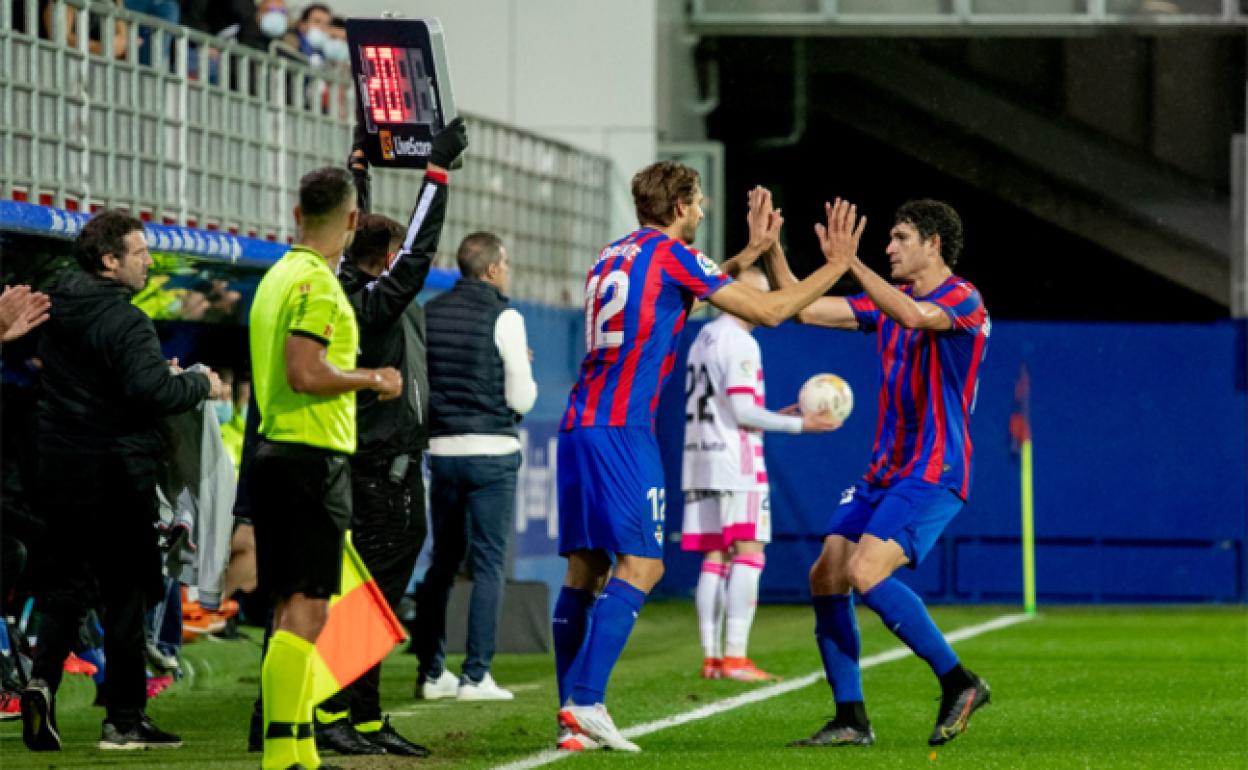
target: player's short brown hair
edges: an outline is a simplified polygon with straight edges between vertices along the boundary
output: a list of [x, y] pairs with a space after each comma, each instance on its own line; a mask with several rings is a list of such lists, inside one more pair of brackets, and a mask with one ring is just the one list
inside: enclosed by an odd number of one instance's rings
[[935, 235], [941, 236], [941, 256], [946, 265], [951, 268], [955, 267], [961, 254], [963, 246], [963, 229], [961, 219], [953, 207], [941, 201], [929, 199], [907, 201], [896, 211], [895, 224], [908, 223], [915, 227], [921, 238], [925, 241]]
[[642, 169], [633, 177], [631, 186], [638, 222], [643, 225], [653, 224], [663, 226], [671, 225], [675, 218], [676, 204], [691, 204], [700, 186], [700, 176], [696, 170], [688, 166], [670, 161], [660, 161]]

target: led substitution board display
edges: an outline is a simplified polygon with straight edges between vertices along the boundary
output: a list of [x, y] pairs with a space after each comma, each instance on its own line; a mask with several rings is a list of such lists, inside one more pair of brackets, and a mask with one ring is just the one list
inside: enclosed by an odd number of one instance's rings
[[365, 152], [373, 166], [425, 168], [429, 154], [431, 137], [456, 116], [440, 22], [435, 19], [370, 19], [348, 18], [346, 28], [361, 120], [366, 130]]

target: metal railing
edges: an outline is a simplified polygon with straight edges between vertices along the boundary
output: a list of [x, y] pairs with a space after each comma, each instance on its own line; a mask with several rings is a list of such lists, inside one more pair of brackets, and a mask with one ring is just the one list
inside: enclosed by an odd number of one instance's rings
[[[147, 220], [282, 241], [294, 238], [292, 211], [299, 177], [311, 168], [345, 162], [355, 104], [348, 71], [299, 62], [91, 0], [51, 0], [44, 11], [39, 0], [28, 0], [18, 15], [15, 0], [0, 0], [0, 197], [86, 212], [101, 207], [124, 207]], [[456, 172], [437, 265], [453, 268], [453, 252], [463, 234], [480, 229], [496, 231], [506, 242], [513, 265], [513, 294], [519, 298], [557, 305], [578, 305], [585, 270], [608, 236], [610, 163], [607, 159], [490, 120], [468, 115], [471, 144], [463, 169]], [[418, 172], [374, 171], [374, 204], [377, 210], [405, 223], [419, 185]]]
[[1138, 30], [1188, 28], [1241, 28], [1248, 25], [1248, 15], [1241, 0], [692, 0], [691, 23], [695, 30], [706, 33], [757, 35], [792, 34], [848, 35], [1037, 34], [1041, 32], [1079, 34], [1098, 27], [1132, 28]]

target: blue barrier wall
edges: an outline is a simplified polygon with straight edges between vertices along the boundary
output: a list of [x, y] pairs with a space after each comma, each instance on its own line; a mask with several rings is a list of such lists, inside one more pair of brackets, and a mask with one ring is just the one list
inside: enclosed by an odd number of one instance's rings
[[[1245, 338], [1243, 325], [1023, 323], [995, 323], [972, 429], [977, 461], [971, 500], [922, 566], [905, 579], [930, 599], [937, 601], [1019, 601], [1021, 597], [1019, 466], [1010, 446], [1008, 419], [1015, 407], [1014, 384], [1024, 361], [1031, 372], [1031, 420], [1034, 439], [1038, 592], [1042, 602], [1242, 601], [1246, 598], [1244, 546], [1248, 532], [1248, 405], [1244, 385]], [[820, 370], [840, 373], [854, 387], [857, 409], [840, 432], [818, 436], [767, 436], [775, 531], [762, 586], [765, 600], [800, 600], [806, 597], [806, 571], [820, 549], [817, 534], [841, 492], [864, 471], [873, 434], [877, 364], [872, 342], [861, 335], [789, 325], [759, 331], [772, 409], [791, 403], [805, 378]], [[678, 484], [684, 384], [673, 377], [661, 403], [660, 432], [669, 485]], [[663, 592], [688, 595], [696, 579], [698, 559], [669, 537]], [[668, 528], [678, 529], [682, 508], [679, 495], [668, 494]]]
[[[1033, 323], [1000, 321], [995, 324], [972, 428], [977, 469], [970, 501], [922, 566], [905, 579], [935, 601], [1020, 601], [1019, 470], [1008, 432], [1016, 378], [1024, 362], [1031, 373], [1031, 420], [1035, 443], [1037, 572], [1040, 600], [1056, 602], [1236, 601], [1248, 600], [1248, 402], [1245, 354], [1248, 338], [1244, 323], [1186, 324]], [[766, 441], [776, 530], [761, 588], [766, 601], [804, 601], [807, 569], [819, 551], [819, 532], [841, 492], [862, 474], [873, 438], [877, 373], [873, 341], [861, 335], [786, 324], [777, 330], [759, 329], [772, 409], [789, 404], [808, 375], [825, 370], [842, 374], [856, 391], [857, 409], [839, 432], [817, 436], [770, 435]], [[556, 554], [554, 446], [558, 421], [583, 351], [581, 312], [517, 302], [527, 322], [540, 396], [524, 425], [525, 455], [516, 514], [515, 577], [559, 583], [564, 565]], [[682, 339], [681, 360], [661, 402], [658, 426], [669, 484], [667, 574], [658, 591], [687, 596], [697, 579], [698, 557], [678, 550], [682, 503], [678, 493], [683, 424], [683, 355], [700, 325], [692, 323]], [[210, 232], [152, 224], [147, 232], [155, 247], [246, 268], [263, 268], [280, 257], [286, 246]], [[4, 201], [0, 206], [0, 229], [70, 239], [85, 220], [84, 215]], [[194, 348], [198, 324], [186, 324], [166, 335], [170, 356]], [[456, 277], [450, 271], [433, 271], [429, 293], [451, 286]]]

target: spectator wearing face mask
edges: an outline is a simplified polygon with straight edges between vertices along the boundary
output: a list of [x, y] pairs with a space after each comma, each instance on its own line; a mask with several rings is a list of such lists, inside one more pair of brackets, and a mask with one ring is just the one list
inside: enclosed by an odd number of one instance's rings
[[256, 3], [255, 19], [263, 42], [260, 47], [267, 47], [270, 41], [281, 40], [290, 32], [289, 15], [289, 10], [285, 0], [261, 0]]
[[349, 67], [349, 48], [344, 17], [334, 16], [327, 30], [328, 37], [325, 43], [323, 51], [326, 61], [332, 65]]
[[218, 371], [224, 390], [229, 392], [229, 397], [223, 397], [213, 401], [213, 408], [217, 417], [224, 446], [233, 463], [236, 470], [241, 467], [241, 462], [245, 431], [244, 432], [251, 390], [250, 381], [235, 376], [234, 370], [223, 368]]
[[327, 5], [320, 3], [313, 3], [305, 6], [294, 28], [285, 34], [283, 42], [306, 57], [314, 65], [323, 64], [326, 60], [324, 49], [330, 37], [329, 32], [333, 18], [333, 12]]

